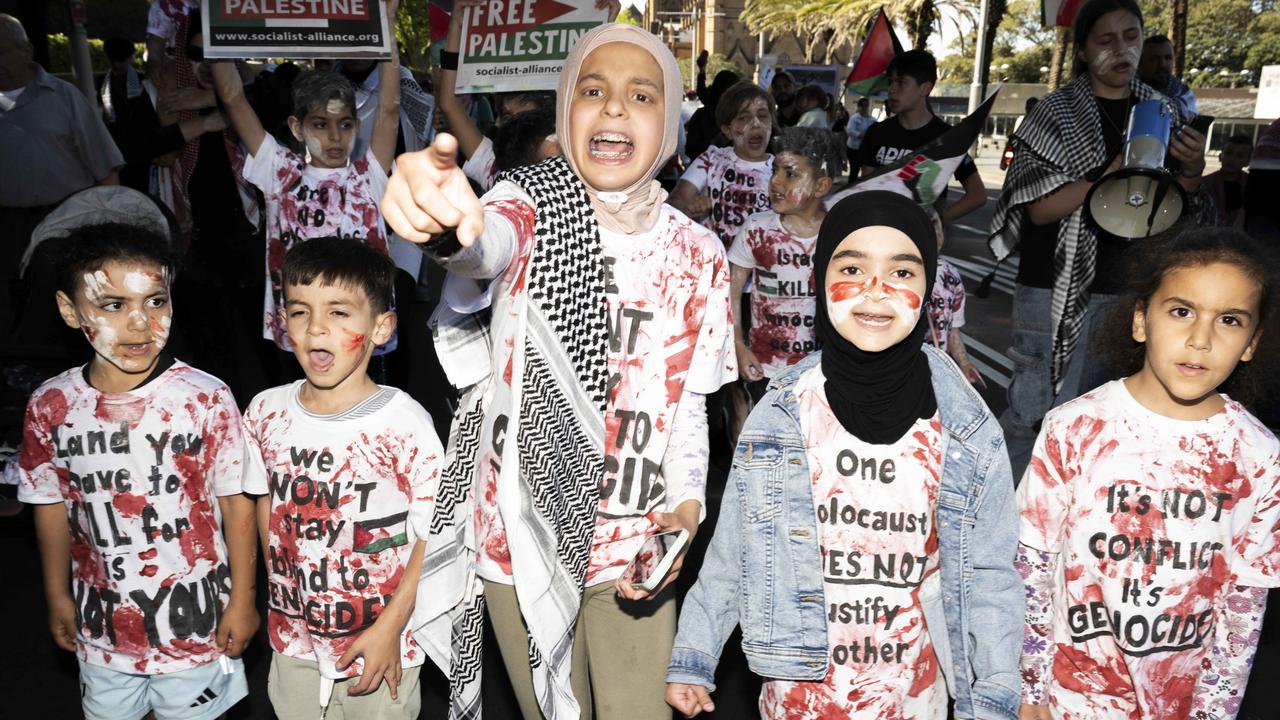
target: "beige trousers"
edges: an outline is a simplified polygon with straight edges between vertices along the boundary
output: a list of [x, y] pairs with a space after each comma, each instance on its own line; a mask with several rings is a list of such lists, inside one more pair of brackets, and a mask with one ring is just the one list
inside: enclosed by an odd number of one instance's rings
[[[582, 710], [581, 719], [589, 720], [670, 720], [672, 711], [665, 702], [666, 674], [676, 631], [676, 604], [673, 590], [669, 588], [653, 601], [630, 602], [617, 597], [611, 581], [586, 588], [577, 622], [572, 656], [571, 677], [574, 694]], [[528, 631], [519, 610], [513, 585], [485, 582], [485, 595], [489, 614], [505, 665], [525, 720], [541, 720], [528, 661]]]
[[385, 680], [373, 693], [358, 696], [348, 695], [347, 688], [357, 680], [353, 678], [334, 682], [326, 709], [319, 704], [321, 677], [316, 662], [298, 659], [273, 653], [268, 680], [268, 696], [278, 720], [417, 720], [421, 708], [420, 667], [403, 668], [402, 678], [397, 690], [398, 700], [392, 700]]

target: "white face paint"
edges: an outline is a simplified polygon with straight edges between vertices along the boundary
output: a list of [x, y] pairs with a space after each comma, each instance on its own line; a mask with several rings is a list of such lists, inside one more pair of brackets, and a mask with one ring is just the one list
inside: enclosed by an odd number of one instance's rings
[[308, 130], [304, 129], [303, 134], [304, 144], [306, 148], [309, 162], [319, 158], [323, 157], [323, 146], [320, 140], [316, 137]]
[[345, 103], [338, 99], [331, 99], [327, 102], [326, 109], [326, 113], [333, 115], [340, 115], [345, 111], [346, 107]]
[[106, 296], [106, 289], [112, 287], [110, 279], [105, 270], [98, 270], [92, 273], [86, 273], [82, 276], [86, 298], [93, 303], [98, 303], [102, 298]]
[[1140, 47], [1130, 45], [1118, 50], [1107, 48], [1100, 50], [1095, 57], [1094, 64], [1094, 75], [1105, 75], [1111, 73], [1117, 66], [1125, 63], [1129, 65], [1128, 73], [1132, 75], [1136, 72], [1140, 57]]
[[162, 290], [168, 285], [164, 277], [158, 274], [135, 271], [129, 271], [124, 274], [123, 281], [124, 288], [130, 292], [138, 294], [153, 294]]
[[867, 302], [876, 302], [888, 307], [899, 321], [913, 327], [921, 314], [921, 304], [919, 296], [907, 286], [895, 283], [883, 283], [873, 276], [870, 281], [861, 282], [853, 281], [834, 282], [829, 289], [827, 305], [829, 316], [834, 319], [846, 317], [853, 312], [855, 308]]

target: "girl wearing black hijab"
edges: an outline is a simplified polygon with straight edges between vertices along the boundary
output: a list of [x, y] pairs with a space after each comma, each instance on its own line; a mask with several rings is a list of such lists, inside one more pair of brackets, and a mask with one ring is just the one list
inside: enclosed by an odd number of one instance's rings
[[928, 215], [910, 199], [886, 191], [853, 194], [833, 207], [820, 229], [814, 263], [818, 296], [817, 330], [825, 348], [776, 378], [743, 427], [708, 557], [684, 604], [668, 674], [667, 702], [689, 717], [715, 709], [709, 695], [722, 645], [739, 623], [750, 667], [765, 678], [760, 704], [761, 717], [947, 718], [949, 695], [957, 718], [1018, 718], [1020, 696], [1022, 581], [1013, 564], [1017, 525], [1009, 463], [998, 424], [950, 358], [927, 343], [922, 299], [929, 297], [937, 259], [936, 235]]

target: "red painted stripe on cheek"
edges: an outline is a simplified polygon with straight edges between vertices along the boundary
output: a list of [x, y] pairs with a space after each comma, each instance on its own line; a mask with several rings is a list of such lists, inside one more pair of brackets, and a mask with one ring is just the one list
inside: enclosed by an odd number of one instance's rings
[[885, 295], [890, 298], [899, 298], [912, 310], [918, 310], [921, 306], [921, 297], [915, 293], [908, 289], [885, 284]]
[[868, 283], [865, 281], [842, 281], [831, 284], [828, 288], [828, 293], [832, 302], [838, 302], [855, 298], [863, 294], [867, 291]]

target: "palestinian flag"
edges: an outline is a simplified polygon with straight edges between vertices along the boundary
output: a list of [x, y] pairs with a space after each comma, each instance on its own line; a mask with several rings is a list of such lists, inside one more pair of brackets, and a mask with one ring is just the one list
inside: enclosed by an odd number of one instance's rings
[[385, 549], [402, 546], [408, 543], [407, 528], [407, 511], [385, 517], [355, 522], [353, 550], [358, 553], [369, 554], [380, 552]]
[[896, 55], [902, 53], [903, 49], [894, 32], [883, 9], [881, 7], [846, 83], [848, 90], [863, 96], [874, 95], [888, 88], [888, 80], [886, 72], [889, 63]]
[[1043, 27], [1070, 27], [1074, 25], [1075, 19], [1085, 0], [1041, 0], [1041, 19]]
[[999, 91], [998, 86], [978, 109], [942, 135], [894, 164], [882, 167], [876, 174], [860, 180], [849, 188], [827, 199], [825, 203], [829, 208], [843, 198], [854, 193], [871, 190], [885, 190], [910, 197], [922, 206], [931, 207], [945, 189], [950, 178], [965, 158], [969, 149], [978, 137], [993, 106]]

